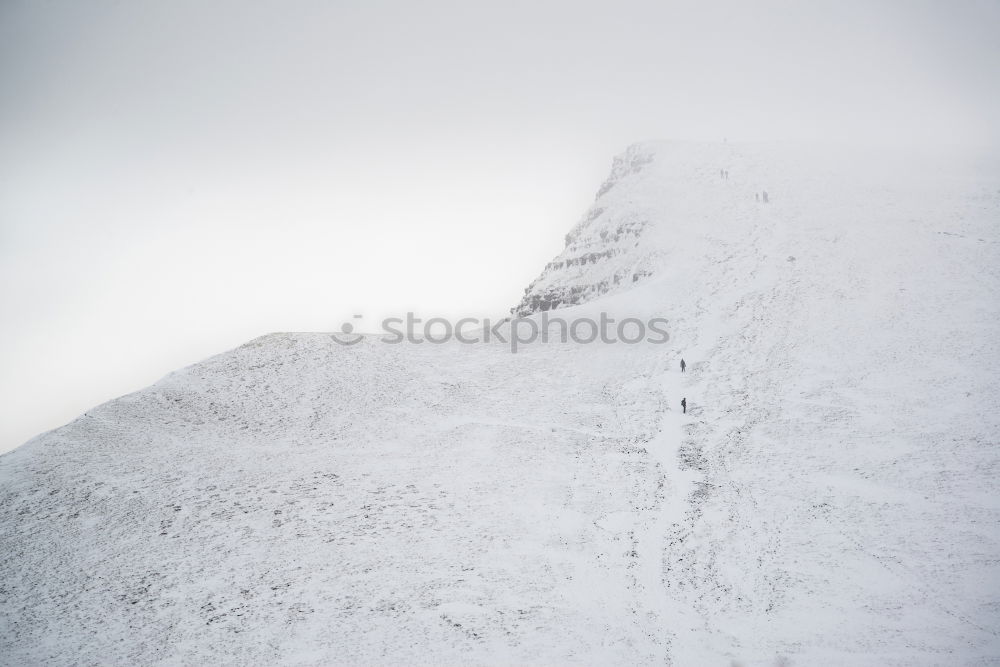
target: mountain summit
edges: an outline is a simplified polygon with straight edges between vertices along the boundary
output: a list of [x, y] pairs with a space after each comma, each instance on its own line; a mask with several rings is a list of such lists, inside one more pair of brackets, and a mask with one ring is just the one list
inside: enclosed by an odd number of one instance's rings
[[995, 172], [962, 161], [784, 146], [664, 142], [636, 144], [617, 157], [592, 206], [566, 236], [566, 245], [528, 288], [513, 313], [529, 318], [669, 320], [667, 344], [540, 341], [514, 352], [504, 343], [393, 345], [373, 336], [347, 347], [326, 334], [273, 334], [174, 373], [146, 389], [108, 403], [0, 458], [0, 656], [9, 664], [289, 663], [583, 663], [702, 664], [973, 665], [1000, 661], [997, 572], [1000, 538], [996, 480], [1000, 471], [1000, 199]]

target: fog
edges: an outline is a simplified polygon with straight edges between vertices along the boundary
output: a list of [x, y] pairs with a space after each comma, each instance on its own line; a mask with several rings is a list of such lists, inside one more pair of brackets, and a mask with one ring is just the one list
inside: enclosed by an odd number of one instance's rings
[[997, 73], [1000, 69], [1000, 2], [878, 2], [744, 3], [428, 2], [8, 2], [0, 4], [0, 308], [3, 314], [0, 452], [70, 420], [92, 405], [139, 388], [180, 367], [270, 331], [333, 330], [357, 313], [370, 322], [410, 310], [429, 316], [503, 316], [561, 244], [563, 235], [583, 212], [617, 152], [633, 141], [652, 139], [823, 142], [991, 153], [1000, 143]]

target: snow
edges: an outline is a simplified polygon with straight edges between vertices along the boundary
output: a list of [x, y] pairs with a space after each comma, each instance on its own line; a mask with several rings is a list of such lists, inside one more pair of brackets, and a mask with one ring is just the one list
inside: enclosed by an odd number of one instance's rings
[[[630, 147], [562, 252], [529, 289], [521, 312], [531, 310], [531, 297], [580, 286], [573, 305], [549, 313], [563, 317], [667, 317], [669, 344], [534, 343], [511, 353], [507, 343], [388, 345], [375, 336], [346, 347], [324, 334], [272, 334], [169, 376], [152, 387], [98, 407], [0, 458], [0, 655], [6, 663], [428, 663], [739, 664], [940, 665], [1000, 664], [1000, 503], [997, 492], [1000, 413], [1000, 199], [995, 170], [961, 161], [783, 146], [657, 143]], [[753, 200], [764, 189], [771, 203]]]

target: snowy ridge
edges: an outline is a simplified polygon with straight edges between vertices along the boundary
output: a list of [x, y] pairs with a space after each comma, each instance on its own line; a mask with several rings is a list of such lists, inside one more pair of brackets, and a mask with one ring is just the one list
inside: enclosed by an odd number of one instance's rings
[[720, 191], [712, 176], [720, 172], [720, 165], [728, 166], [738, 161], [738, 152], [728, 144], [696, 144], [676, 142], [648, 142], [633, 145], [614, 159], [610, 176], [599, 189], [593, 205], [567, 235], [565, 249], [544, 267], [542, 274], [526, 288], [524, 298], [512, 311], [519, 316], [579, 304], [606, 294], [629, 289], [633, 284], [650, 278], [668, 262], [663, 255], [679, 248], [690, 234], [690, 226], [708, 224], [714, 227], [728, 219], [727, 210], [717, 201]]
[[655, 159], [655, 150], [650, 146], [635, 144], [614, 159], [610, 175], [598, 191], [595, 202], [580, 221], [566, 236], [566, 247], [560, 255], [546, 265], [541, 276], [525, 289], [525, 297], [511, 312], [519, 316], [578, 304], [629, 284], [649, 275], [644, 253], [636, 250], [643, 247], [638, 241], [650, 220], [639, 211], [629, 208], [618, 215], [608, 213], [608, 207], [627, 196], [617, 197], [607, 194], [622, 180], [638, 174]]
[[[231, 662], [307, 664], [378, 663], [774, 664], [781, 655], [800, 665], [980, 665], [1000, 662], [1000, 506], [996, 481], [1000, 475], [1000, 199], [996, 171], [963, 163], [771, 146], [653, 143], [630, 146], [560, 254], [531, 286], [516, 313], [557, 308], [563, 317], [667, 317], [669, 345], [534, 344], [512, 355], [507, 344], [387, 345], [373, 337], [349, 348], [322, 334], [273, 334], [173, 374], [150, 388], [95, 408], [79, 419], [0, 458], [0, 656], [12, 664]], [[754, 200], [766, 188], [771, 204]]]

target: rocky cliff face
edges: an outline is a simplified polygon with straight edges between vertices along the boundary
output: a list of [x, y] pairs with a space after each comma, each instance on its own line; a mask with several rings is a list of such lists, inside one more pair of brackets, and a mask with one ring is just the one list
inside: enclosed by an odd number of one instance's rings
[[614, 159], [610, 175], [598, 190], [594, 203], [582, 218], [565, 237], [565, 249], [544, 267], [543, 273], [526, 289], [522, 301], [511, 310], [514, 314], [521, 316], [582, 303], [651, 275], [650, 269], [646, 267], [639, 239], [650, 221], [633, 211], [621, 210], [621, 197], [617, 197], [616, 187], [631, 179], [637, 179], [655, 159], [655, 147], [649, 144], [634, 144]]
[[[721, 170], [744, 174], [745, 157], [728, 144], [708, 144], [677, 142], [645, 142], [632, 145], [614, 159], [610, 175], [598, 190], [594, 203], [565, 237], [565, 247], [526, 289], [523, 298], [511, 311], [518, 316], [581, 304], [634, 286], [660, 274], [676, 253], [685, 252], [687, 243], [702, 246], [706, 235], [720, 238], [743, 233], [730, 225], [741, 213], [748, 201], [736, 203], [732, 197], [735, 191], [721, 175]], [[742, 187], [756, 187], [758, 183], [743, 182]], [[753, 203], [753, 189], [745, 193]]]

